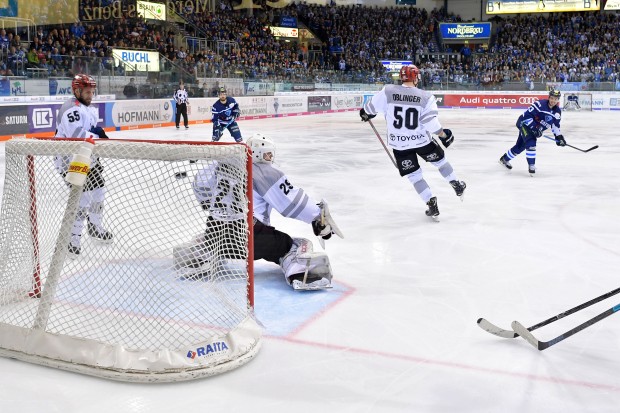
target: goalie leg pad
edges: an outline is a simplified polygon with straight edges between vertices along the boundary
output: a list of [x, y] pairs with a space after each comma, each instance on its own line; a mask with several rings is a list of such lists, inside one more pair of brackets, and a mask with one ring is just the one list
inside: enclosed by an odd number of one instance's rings
[[199, 234], [190, 241], [186, 243], [173, 247], [173, 263], [175, 272], [182, 277], [192, 280], [207, 278], [214, 274], [217, 266], [217, 260], [213, 260], [213, 255], [208, 248], [204, 234]]
[[292, 286], [295, 290], [311, 290], [327, 288], [331, 288], [331, 280], [333, 276], [328, 256], [323, 252], [314, 252], [311, 241], [304, 238], [294, 238], [291, 250], [281, 259], [280, 264], [284, 272], [285, 278], [288, 284]]

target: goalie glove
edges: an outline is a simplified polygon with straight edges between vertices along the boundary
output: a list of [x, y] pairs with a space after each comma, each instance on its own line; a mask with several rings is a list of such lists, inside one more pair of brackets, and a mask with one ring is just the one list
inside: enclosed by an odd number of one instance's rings
[[443, 129], [443, 130], [446, 135], [445, 137], [438, 136], [445, 148], [448, 148], [454, 141], [454, 137], [452, 131], [449, 129]]
[[331, 226], [328, 223], [322, 224], [320, 218], [316, 218], [313, 222], [312, 220], [312, 225], [313, 231], [316, 236], [320, 236], [322, 239], [326, 240], [330, 239], [333, 233]]
[[559, 146], [566, 146], [566, 141], [563, 135], [558, 135], [556, 136], [555, 137], [556, 145]]
[[367, 122], [371, 119], [377, 116], [375, 115], [366, 113], [363, 108], [361, 108], [359, 113], [362, 121]]

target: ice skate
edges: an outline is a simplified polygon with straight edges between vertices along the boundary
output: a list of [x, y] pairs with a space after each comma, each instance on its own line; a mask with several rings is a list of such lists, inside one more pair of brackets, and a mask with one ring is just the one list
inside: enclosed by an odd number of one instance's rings
[[69, 243], [68, 247], [68, 251], [67, 258], [72, 259], [77, 259], [79, 256], [81, 252], [81, 250], [80, 246], [75, 246], [74, 244], [70, 243]]
[[290, 277], [291, 286], [292, 286], [294, 290], [315, 290], [332, 288], [331, 282], [328, 278], [319, 276], [313, 275], [308, 274], [304, 284], [304, 273], [300, 273], [294, 275]]
[[438, 215], [439, 217], [439, 212], [437, 204], [437, 199], [436, 197], [432, 197], [427, 203], [428, 208], [425, 212], [426, 215], [430, 217], [437, 222], [439, 222]]
[[100, 241], [105, 242], [112, 242], [113, 236], [113, 234], [102, 227], [98, 228], [93, 224], [89, 222], [88, 225], [88, 232], [89, 236]]
[[530, 175], [530, 176], [534, 176], [535, 172], [536, 172], [536, 168], [534, 164], [529, 164], [528, 167], [528, 171]]
[[451, 186], [452, 186], [455, 191], [456, 195], [463, 201], [464, 190], [466, 189], [466, 185], [464, 181], [460, 181], [454, 180], [449, 182]]
[[505, 167], [506, 168], [510, 170], [512, 169], [512, 165], [510, 164], [509, 160], [506, 159], [504, 155], [502, 155], [499, 160], [499, 163]]

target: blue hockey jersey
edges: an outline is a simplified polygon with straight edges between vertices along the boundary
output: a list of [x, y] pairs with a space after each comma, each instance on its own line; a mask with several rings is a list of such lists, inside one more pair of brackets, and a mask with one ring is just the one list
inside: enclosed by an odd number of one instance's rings
[[215, 125], [219, 121], [220, 124], [227, 124], [232, 122], [238, 118], [240, 114], [239, 106], [235, 99], [231, 97], [227, 97], [225, 103], [223, 103], [218, 99], [212, 106], [212, 120]]
[[560, 129], [561, 111], [559, 104], [550, 109], [548, 99], [544, 99], [534, 102], [518, 119], [516, 125], [519, 128], [523, 126], [532, 131], [538, 131], [540, 134], [550, 128], [555, 136], [562, 134]]

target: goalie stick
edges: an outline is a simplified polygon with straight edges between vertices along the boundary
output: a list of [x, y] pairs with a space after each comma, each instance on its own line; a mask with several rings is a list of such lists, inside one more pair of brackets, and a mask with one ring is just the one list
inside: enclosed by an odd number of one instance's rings
[[582, 330], [615, 313], [620, 310], [620, 303], [587, 321], [568, 331], [548, 341], [540, 341], [518, 321], [513, 321], [511, 325], [514, 331], [520, 335], [533, 346], [540, 351], [544, 350], [558, 343]]
[[[592, 148], [587, 149], [583, 149], [573, 146], [569, 144], [564, 145], [571, 148], [572, 148], [585, 153], [596, 149], [600, 147], [597, 145], [590, 147]], [[550, 140], [556, 141], [556, 139], [550, 136], [546, 135], [542, 136]]]
[[[554, 322], [564, 317], [579, 311], [601, 301], [619, 293], [620, 293], [620, 288], [617, 288], [602, 295], [552, 317], [527, 328], [523, 327], [526, 331], [530, 332], [544, 326]], [[478, 326], [485, 331], [500, 337], [507, 338], [515, 338], [521, 335], [512, 330], [507, 330], [499, 327], [483, 318], [479, 318], [477, 321]]]
[[[321, 225], [325, 225], [326, 223], [330, 225], [333, 233], [344, 239], [343, 234], [339, 228], [336, 224], [331, 214], [326, 200], [322, 199], [318, 204], [321, 210], [320, 219]], [[325, 249], [325, 240], [321, 237], [319, 237], [319, 242], [322, 248]]]

